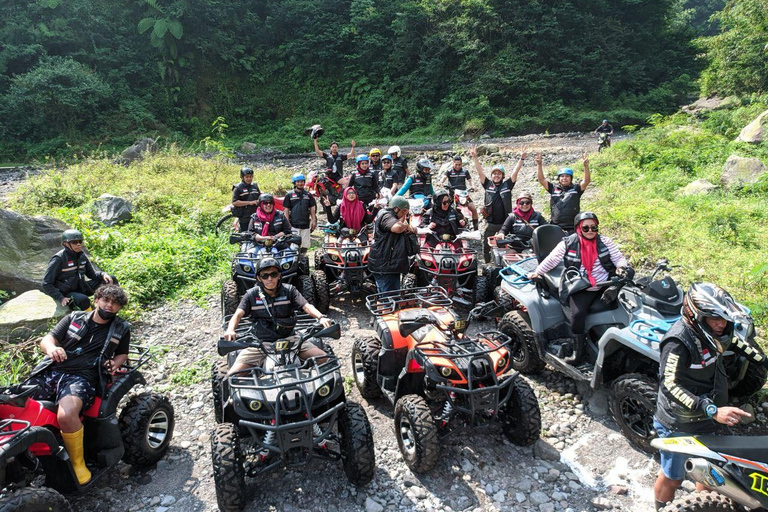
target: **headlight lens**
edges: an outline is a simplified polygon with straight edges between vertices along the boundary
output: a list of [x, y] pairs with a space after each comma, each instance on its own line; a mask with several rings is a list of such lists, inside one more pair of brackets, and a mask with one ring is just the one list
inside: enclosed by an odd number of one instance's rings
[[262, 405], [261, 401], [255, 400], [251, 400], [248, 405], [250, 410], [255, 411], [257, 411], [261, 409]]
[[325, 386], [320, 387], [317, 392], [320, 397], [324, 397], [328, 396], [331, 390], [330, 386], [328, 385], [323, 385]]
[[453, 372], [453, 371], [451, 368], [447, 367], [441, 367], [440, 372], [442, 376], [447, 378], [450, 377]]
[[243, 265], [243, 270], [246, 272], [250, 273], [252, 271], [252, 267], [249, 265]]
[[500, 370], [507, 366], [507, 359], [504, 357], [503, 357], [499, 359], [497, 363], [497, 368]]
[[282, 264], [282, 268], [286, 270], [290, 268], [290, 263], [286, 262]]

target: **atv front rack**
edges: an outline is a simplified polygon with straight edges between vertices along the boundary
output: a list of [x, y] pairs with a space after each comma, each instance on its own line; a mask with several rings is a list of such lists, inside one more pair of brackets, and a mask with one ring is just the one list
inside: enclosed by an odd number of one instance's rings
[[[428, 246], [422, 246], [419, 253], [442, 256], [447, 256], [454, 255], [458, 257], [465, 255], [476, 255], [478, 250], [467, 247], [462, 247], [440, 248]], [[440, 244], [446, 243], [441, 240]]]
[[15, 438], [21, 435], [29, 429], [31, 425], [28, 421], [13, 419], [0, 420], [0, 448], [9, 443]]
[[435, 307], [450, 307], [454, 304], [444, 288], [436, 286], [424, 287], [405, 289], [374, 294], [366, 297], [366, 306], [372, 315], [377, 316], [389, 315], [401, 310], [420, 307], [424, 308]]

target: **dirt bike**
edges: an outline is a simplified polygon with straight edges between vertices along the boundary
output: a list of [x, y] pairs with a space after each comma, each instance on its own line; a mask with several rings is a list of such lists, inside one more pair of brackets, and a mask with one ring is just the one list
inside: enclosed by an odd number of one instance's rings
[[688, 476], [695, 482], [705, 485], [710, 491], [700, 492], [676, 499], [664, 508], [663, 512], [730, 512], [768, 509], [768, 436], [734, 436], [700, 435], [687, 437], [673, 437], [653, 440], [651, 444], [654, 448], [688, 456], [685, 466]]
[[506, 437], [515, 444], [526, 446], [533, 444], [539, 438], [541, 427], [540, 409], [534, 392], [518, 373], [510, 370], [509, 338], [497, 331], [482, 332], [470, 337], [464, 333], [470, 322], [483, 315], [492, 315], [497, 307], [494, 303], [480, 304], [472, 310], [467, 320], [460, 319], [452, 309], [452, 302], [444, 290], [438, 287], [424, 287], [370, 295], [366, 300], [366, 306], [374, 317], [376, 337], [355, 340], [352, 353], [355, 383], [362, 396], [370, 400], [383, 395], [394, 407], [395, 432], [401, 453], [407, 465], [415, 472], [428, 472], [437, 463], [442, 438], [455, 426], [463, 424], [474, 426], [498, 420]]
[[598, 134], [598, 153], [605, 149], [609, 148], [611, 145], [611, 136], [606, 133], [602, 132]]

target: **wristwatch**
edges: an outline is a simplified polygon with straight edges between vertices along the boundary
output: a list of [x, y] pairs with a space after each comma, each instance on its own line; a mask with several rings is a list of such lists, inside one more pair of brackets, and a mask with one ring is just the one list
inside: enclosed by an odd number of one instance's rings
[[708, 400], [705, 401], [704, 411], [708, 418], [712, 418], [717, 414], [718, 408], [712, 401], [708, 399]]

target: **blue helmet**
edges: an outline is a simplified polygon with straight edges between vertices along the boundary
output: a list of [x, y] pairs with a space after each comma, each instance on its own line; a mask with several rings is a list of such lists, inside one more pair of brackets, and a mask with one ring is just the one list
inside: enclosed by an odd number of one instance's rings
[[568, 175], [572, 177], [573, 177], [574, 173], [572, 169], [567, 167], [566, 168], [562, 168], [558, 173], [558, 177], [561, 175]]
[[306, 181], [306, 179], [304, 175], [300, 173], [296, 173], [298, 174], [294, 174], [291, 179], [292, 183], [296, 183], [298, 181]]
[[608, 120], [607, 119], [603, 119], [602, 123], [607, 124], [608, 122]]
[[381, 157], [381, 159], [382, 161], [387, 160], [391, 162], [393, 159], [390, 154], [386, 154]]
[[358, 163], [364, 161], [369, 161], [369, 159], [368, 155], [363, 154], [356, 157], [356, 163]]

